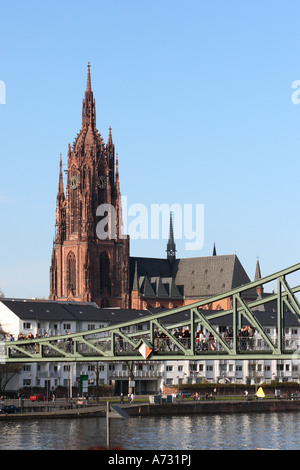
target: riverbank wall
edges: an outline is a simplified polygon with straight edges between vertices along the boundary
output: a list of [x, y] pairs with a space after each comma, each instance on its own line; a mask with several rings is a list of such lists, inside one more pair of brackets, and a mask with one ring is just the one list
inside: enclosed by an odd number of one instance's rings
[[212, 414], [239, 413], [255, 413], [278, 412], [296, 412], [300, 411], [300, 400], [292, 400], [276, 399], [274, 400], [236, 401], [221, 401], [216, 400], [210, 401], [184, 402], [180, 403], [160, 404], [148, 404], [127, 406], [126, 411], [130, 417], [143, 416], [153, 416], [170, 415], [168, 416], [183, 415]]
[[[145, 403], [137, 403], [117, 405], [126, 412], [129, 417], [177, 416], [182, 415], [226, 414], [233, 413], [263, 413], [286, 412], [300, 412], [300, 400], [270, 399], [260, 399], [262, 400], [236, 401], [211, 400], [205, 401], [191, 401], [159, 404]], [[40, 411], [10, 414], [0, 414], [0, 421], [5, 420], [29, 420], [69, 418], [74, 419], [85, 417], [106, 417], [106, 404], [98, 406], [93, 406], [74, 409], [64, 409], [48, 411]], [[118, 413], [113, 413], [111, 417], [113, 419], [118, 418]]]

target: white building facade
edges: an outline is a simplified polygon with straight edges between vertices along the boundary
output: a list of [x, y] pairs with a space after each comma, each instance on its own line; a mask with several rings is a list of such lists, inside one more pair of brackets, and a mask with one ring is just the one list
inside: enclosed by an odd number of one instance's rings
[[[199, 360], [172, 360], [162, 361], [140, 360], [133, 363], [134, 389], [136, 394], [153, 394], [167, 386], [177, 386], [183, 384], [196, 384], [204, 381], [214, 383], [220, 382], [250, 384], [275, 381], [292, 381], [299, 382], [299, 367], [297, 361], [287, 360], [270, 360], [258, 359], [254, 361], [244, 360], [220, 360], [199, 358]], [[0, 326], [8, 337], [12, 335], [16, 341], [19, 335], [47, 335], [51, 336], [92, 330], [143, 316], [149, 316], [149, 311], [110, 309], [99, 309], [96, 304], [83, 304], [75, 302], [37, 301], [23, 299], [1, 299], [0, 304]], [[122, 360], [111, 362], [100, 361], [96, 363], [80, 362], [76, 363], [62, 362], [21, 363], [19, 372], [15, 374], [7, 386], [7, 390], [16, 391], [26, 388], [29, 392], [39, 386], [50, 392], [60, 387], [66, 387], [71, 397], [74, 386], [78, 388], [81, 374], [89, 377], [89, 394], [93, 394], [95, 383], [112, 385], [114, 394], [127, 393], [130, 374], [129, 365]], [[300, 326], [295, 318], [285, 328], [285, 340], [288, 345], [297, 342], [300, 334]], [[272, 338], [276, 338], [276, 325], [271, 323], [269, 314], [264, 325], [264, 330]], [[224, 332], [225, 325], [214, 325], [217, 331]]]

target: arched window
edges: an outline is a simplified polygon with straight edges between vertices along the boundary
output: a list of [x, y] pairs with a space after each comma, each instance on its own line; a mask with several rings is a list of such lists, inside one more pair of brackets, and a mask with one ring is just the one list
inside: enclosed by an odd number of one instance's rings
[[71, 250], [68, 255], [67, 260], [67, 289], [69, 293], [71, 291], [73, 295], [76, 293], [76, 259], [74, 254]]
[[100, 276], [100, 291], [101, 295], [106, 294], [106, 295], [110, 295], [111, 291], [111, 285], [110, 266], [110, 262], [108, 254], [106, 252], [102, 252], [100, 256], [100, 270], [99, 268]]
[[108, 298], [103, 298], [101, 301], [101, 308], [108, 308], [109, 306], [109, 302]]
[[69, 189], [69, 206], [70, 226], [70, 232], [73, 233], [78, 231], [78, 179], [76, 174], [76, 170], [72, 168], [70, 175], [69, 184], [70, 188]]

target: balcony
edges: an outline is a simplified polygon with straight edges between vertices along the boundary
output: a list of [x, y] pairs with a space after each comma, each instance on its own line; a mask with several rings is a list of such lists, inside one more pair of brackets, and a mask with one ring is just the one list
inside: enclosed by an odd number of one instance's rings
[[42, 378], [46, 379], [55, 378], [60, 378], [62, 374], [60, 372], [56, 371], [50, 371], [40, 372], [40, 371], [36, 373], [38, 379]]
[[[163, 372], [161, 371], [143, 371], [139, 370], [134, 372], [134, 377], [135, 379], [142, 378], [162, 378], [163, 376]], [[128, 378], [129, 380], [129, 372], [130, 371], [127, 370], [123, 371], [109, 371], [109, 378]]]

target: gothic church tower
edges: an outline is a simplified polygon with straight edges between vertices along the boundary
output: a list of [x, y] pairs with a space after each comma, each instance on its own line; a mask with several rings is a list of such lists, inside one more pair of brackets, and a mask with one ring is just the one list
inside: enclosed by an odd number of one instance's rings
[[118, 167], [118, 159], [112, 138], [111, 127], [109, 131], [108, 141], [106, 145], [96, 127], [96, 111], [91, 84], [90, 64], [88, 63], [87, 84], [82, 106], [82, 126], [74, 141], [73, 146], [68, 148], [68, 160], [66, 194], [64, 192], [62, 165], [61, 156], [56, 209], [55, 237], [50, 270], [50, 300], [94, 301], [101, 307], [129, 308], [129, 236], [122, 235], [121, 200]]

